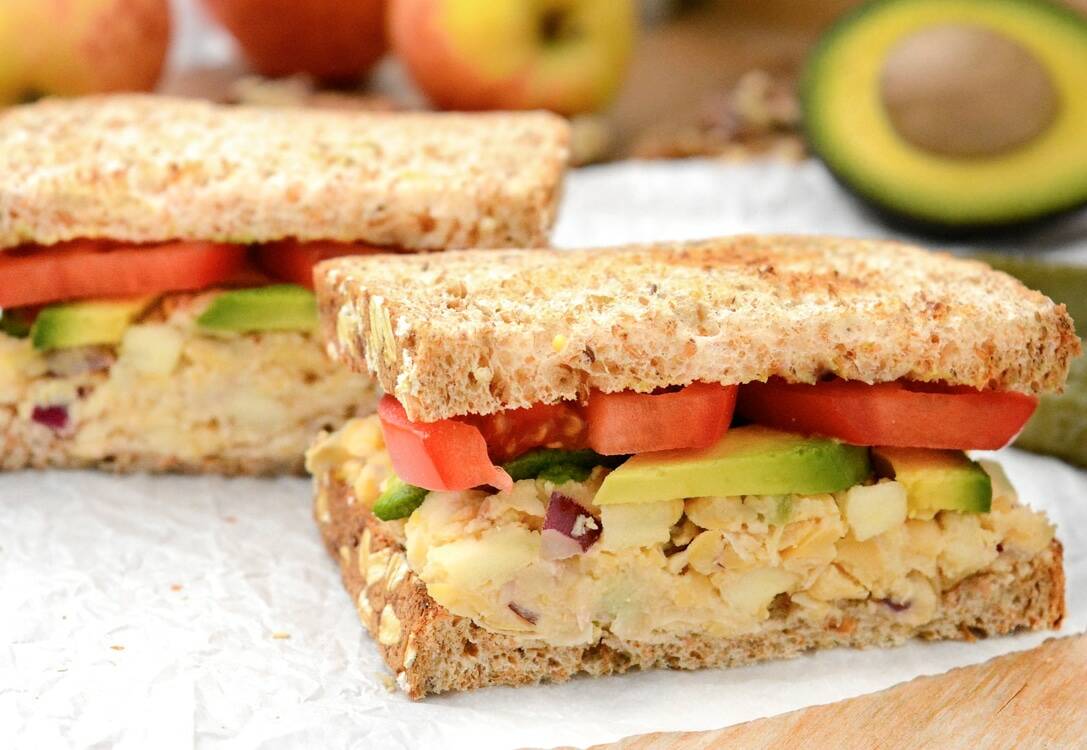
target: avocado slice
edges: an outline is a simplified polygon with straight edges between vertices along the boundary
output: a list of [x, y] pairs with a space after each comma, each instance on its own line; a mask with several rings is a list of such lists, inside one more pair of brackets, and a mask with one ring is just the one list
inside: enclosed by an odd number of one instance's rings
[[115, 344], [119, 342], [130, 325], [149, 305], [152, 298], [78, 302], [48, 306], [40, 311], [30, 331], [32, 345], [39, 350], [48, 350], [88, 345]]
[[384, 490], [375, 502], [372, 511], [376, 517], [384, 521], [394, 520], [407, 517], [422, 504], [429, 492], [425, 489], [405, 483], [397, 477], [392, 477]]
[[316, 300], [313, 292], [299, 285], [282, 284], [253, 288], [227, 291], [217, 296], [197, 319], [197, 325], [206, 331], [240, 333], [258, 331], [314, 331], [318, 324]]
[[981, 466], [961, 451], [912, 448], [873, 447], [872, 461], [878, 475], [894, 479], [905, 487], [910, 517], [927, 515], [925, 511], [948, 510], [975, 513], [984, 513], [990, 510], [992, 495], [991, 479]]
[[1087, 204], [1087, 96], [1087, 20], [1061, 4], [1027, 0], [873, 0], [843, 17], [826, 33], [809, 58], [802, 76], [800, 93], [804, 127], [812, 149], [843, 184], [890, 219], [939, 234], [965, 234], [1026, 223]]
[[868, 448], [843, 444], [831, 439], [807, 436], [752, 425], [729, 429], [717, 443], [705, 449], [665, 451], [635, 455], [606, 476], [594, 500], [597, 505], [650, 502], [683, 498], [714, 496], [799, 494], [835, 492], [863, 482], [870, 474]]

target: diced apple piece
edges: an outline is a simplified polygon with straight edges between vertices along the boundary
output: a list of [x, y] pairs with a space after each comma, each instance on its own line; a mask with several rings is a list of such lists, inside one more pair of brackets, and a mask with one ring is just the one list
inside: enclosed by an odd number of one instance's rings
[[145, 375], [168, 375], [173, 372], [180, 358], [183, 344], [182, 334], [176, 329], [164, 324], [142, 324], [129, 327], [124, 333], [120, 346], [119, 361]]
[[905, 489], [900, 483], [892, 481], [885, 481], [869, 486], [854, 486], [840, 496], [839, 502], [842, 513], [857, 540], [862, 541], [869, 539], [905, 522], [908, 510], [907, 495]]
[[646, 547], [669, 542], [671, 527], [677, 523], [684, 510], [683, 500], [662, 501], [664, 502], [615, 505], [601, 507], [601, 522], [603, 527], [602, 550], [613, 552], [629, 548]]

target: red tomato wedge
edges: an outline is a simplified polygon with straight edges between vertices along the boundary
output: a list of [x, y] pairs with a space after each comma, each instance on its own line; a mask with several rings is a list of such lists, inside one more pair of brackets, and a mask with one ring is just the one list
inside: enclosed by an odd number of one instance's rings
[[1022, 428], [1037, 406], [1038, 398], [1014, 392], [980, 391], [972, 388], [908, 382], [896, 382], [871, 385], [856, 381], [834, 380], [813, 384], [789, 384], [776, 379], [766, 383], [749, 383], [741, 386], [737, 410], [740, 415], [754, 422], [786, 430], [830, 436], [851, 444], [942, 449], [998, 449], [1008, 444]]
[[593, 391], [584, 410], [588, 425], [588, 446], [598, 453], [606, 455], [622, 455], [664, 450], [706, 447], [714, 443], [724, 434], [730, 424], [737, 397], [737, 386], [697, 382], [676, 391], [657, 394], [644, 394], [631, 392], [605, 393]]
[[284, 240], [263, 245], [257, 249], [257, 259], [260, 266], [268, 273], [278, 279], [301, 285], [311, 289], [314, 289], [313, 270], [315, 265], [321, 261], [344, 256], [374, 254], [390, 250], [364, 244], [330, 241], [320, 241], [302, 242], [295, 240]]
[[578, 405], [571, 403], [541, 404], [526, 408], [508, 410], [485, 416], [473, 415], [457, 419], [476, 426], [486, 441], [489, 454], [496, 463], [503, 463], [533, 448], [544, 447], [577, 450], [585, 447], [586, 424]]
[[145, 296], [171, 291], [198, 290], [227, 281], [244, 267], [246, 252], [245, 246], [206, 242], [174, 242], [151, 245], [137, 245], [95, 240], [76, 240], [52, 246], [25, 248], [0, 252], [0, 308], [11, 308], [84, 298]]
[[501, 490], [511, 489], [514, 483], [506, 472], [492, 463], [487, 451], [487, 445], [479, 429], [473, 425], [451, 419], [428, 423], [413, 422], [408, 419], [402, 406], [395, 398], [385, 395], [378, 404], [378, 413], [389, 454], [397, 476], [404, 482], [430, 490], [457, 491], [484, 485], [494, 486]]

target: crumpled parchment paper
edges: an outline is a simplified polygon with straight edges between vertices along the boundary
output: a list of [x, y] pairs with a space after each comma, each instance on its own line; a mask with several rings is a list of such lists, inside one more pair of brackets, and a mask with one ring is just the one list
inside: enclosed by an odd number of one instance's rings
[[[649, 731], [708, 729], [878, 690], [903, 681], [1037, 645], [1051, 633], [960, 643], [915, 644], [884, 651], [836, 651], [740, 669], [680, 673], [660, 671], [531, 688], [497, 688], [412, 702], [390, 689], [388, 675], [363, 628], [310, 519], [310, 490], [307, 481], [101, 475], [90, 472], [21, 472], [0, 475], [0, 747], [359, 747], [472, 747], [476, 750], [524, 746], [587, 745]], [[619, 165], [578, 172], [570, 179], [556, 243], [578, 245], [769, 230], [867, 235], [888, 233], [850, 203], [817, 164], [725, 166], [695, 161], [687, 164]], [[1061, 634], [1087, 631], [1087, 473], [1053, 460], [1007, 449], [999, 455], [1025, 501], [1048, 512], [1065, 546], [1069, 613]], [[1033, 239], [1067, 257], [1083, 258], [1083, 237], [1073, 221]]]

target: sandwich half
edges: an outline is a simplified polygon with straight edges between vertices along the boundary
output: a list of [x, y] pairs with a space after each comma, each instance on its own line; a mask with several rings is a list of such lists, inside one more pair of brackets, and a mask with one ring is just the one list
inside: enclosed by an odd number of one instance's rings
[[319, 437], [307, 455], [315, 481], [317, 524], [360, 614], [402, 689], [412, 697], [499, 684], [514, 685], [647, 668], [725, 667], [837, 646], [891, 646], [911, 638], [964, 639], [1059, 626], [1065, 608], [1061, 548], [1046, 517], [1022, 503], [997, 463], [973, 461], [965, 451], [1005, 446], [1029, 417], [1039, 393], [1059, 389], [1080, 345], [1064, 307], [982, 264], [895, 243], [808, 237], [739, 237], [695, 243], [587, 251], [456, 252], [433, 258], [361, 258], [329, 261], [316, 271], [322, 324], [331, 353], [344, 364], [375, 375], [385, 392], [376, 414]]
[[546, 243], [567, 158], [567, 125], [551, 114], [398, 114], [245, 108], [141, 95], [40, 102], [0, 113], [0, 469], [46, 466], [257, 474], [301, 471], [305, 448], [314, 433], [374, 409], [374, 381], [331, 362], [319, 341], [311, 269], [322, 258], [380, 252], [434, 251], [453, 246], [492, 248]]

